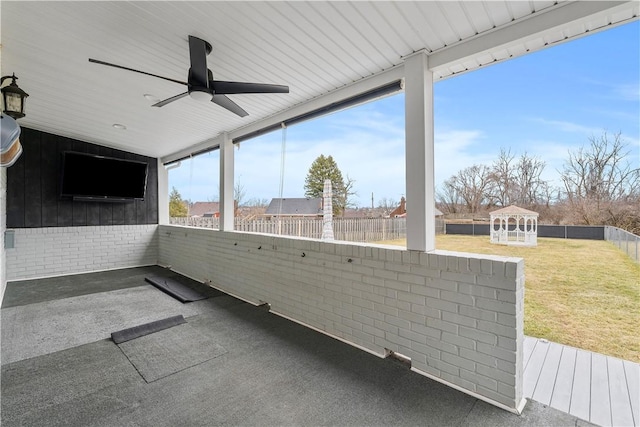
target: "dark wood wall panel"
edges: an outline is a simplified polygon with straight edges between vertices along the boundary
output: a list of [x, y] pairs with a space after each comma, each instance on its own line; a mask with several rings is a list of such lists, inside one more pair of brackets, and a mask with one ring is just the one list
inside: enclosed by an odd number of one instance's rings
[[[24, 158], [21, 156], [7, 171], [7, 204], [6, 208], [7, 214], [7, 227], [20, 228], [24, 228], [25, 190], [25, 165]], [[24, 142], [20, 141], [23, 146], [24, 153]]]
[[[158, 200], [157, 159], [151, 158], [30, 129], [23, 127], [20, 140], [23, 147], [23, 153], [16, 163], [7, 170], [7, 228], [30, 228], [72, 226], [158, 224]], [[71, 201], [60, 198], [60, 175], [63, 152], [68, 150], [147, 162], [148, 166], [148, 174], [147, 187], [144, 201], [115, 203]]]
[[[147, 217], [150, 222], [154, 223], [158, 223], [158, 191], [153, 192], [147, 191], [145, 196], [145, 200], [147, 200]], [[158, 166], [157, 161], [149, 165], [149, 169], [147, 185], [148, 188], [158, 188]]]
[[[66, 200], [58, 199], [58, 226], [63, 227], [73, 226], [73, 206], [74, 202], [70, 200]], [[71, 139], [58, 136], [56, 138], [57, 142], [58, 152], [57, 156], [58, 160], [58, 167], [55, 179], [59, 179], [62, 162], [61, 153], [65, 151], [73, 150], [74, 143], [75, 141]], [[60, 195], [56, 192], [56, 196]], [[36, 147], [32, 148], [36, 150]]]
[[[24, 227], [40, 227], [42, 223], [42, 218], [41, 165], [41, 155], [39, 150], [24, 150], [22, 156], [25, 163], [24, 188], [25, 193], [24, 206], [25, 211], [24, 222]], [[28, 139], [32, 138], [37, 141], [40, 141], [40, 134], [29, 129], [25, 129], [24, 134], [21, 134], [21, 139]]]
[[[87, 203], [78, 201], [73, 204], [72, 218], [73, 226], [87, 226]], [[88, 152], [88, 148], [93, 146], [93, 144], [88, 144], [81, 141], [74, 140], [73, 145], [73, 151], [81, 152], [85, 153]], [[58, 181], [58, 185], [60, 185], [60, 181]]]
[[59, 155], [57, 147], [57, 143], [53, 135], [45, 133], [40, 133], [41, 137], [40, 144], [41, 172], [40, 176], [41, 180], [41, 185], [42, 203], [41, 207], [42, 213], [42, 227], [55, 227], [58, 223], [58, 195], [59, 180], [57, 177], [59, 165]]

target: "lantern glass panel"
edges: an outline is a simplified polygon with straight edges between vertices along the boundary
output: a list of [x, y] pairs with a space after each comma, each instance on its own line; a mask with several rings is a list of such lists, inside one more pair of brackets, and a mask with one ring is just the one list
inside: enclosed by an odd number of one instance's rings
[[15, 112], [21, 113], [23, 107], [22, 102], [22, 98], [18, 94], [10, 93], [5, 93], [5, 103], [6, 101], [5, 109], [6, 111]]

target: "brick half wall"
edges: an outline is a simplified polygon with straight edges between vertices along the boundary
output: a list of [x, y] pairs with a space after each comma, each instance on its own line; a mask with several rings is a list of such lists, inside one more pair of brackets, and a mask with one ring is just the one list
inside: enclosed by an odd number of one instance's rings
[[391, 351], [410, 357], [413, 370], [513, 412], [520, 412], [525, 402], [522, 397], [523, 342], [524, 261], [520, 259], [441, 251], [423, 253], [387, 246], [374, 246], [341, 241], [323, 242], [315, 240], [164, 225], [159, 227], [159, 263], [174, 270], [255, 304], [269, 303], [272, 311], [383, 357]]
[[10, 281], [63, 275], [157, 264], [158, 256], [158, 237], [157, 232], [158, 224], [142, 225], [65, 227], [37, 228], [14, 228], [15, 248], [5, 250], [6, 260], [6, 280]]

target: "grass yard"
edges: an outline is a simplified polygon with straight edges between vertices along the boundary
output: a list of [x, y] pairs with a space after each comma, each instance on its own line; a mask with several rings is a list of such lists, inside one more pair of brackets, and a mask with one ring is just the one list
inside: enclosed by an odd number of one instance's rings
[[[605, 241], [539, 238], [537, 248], [515, 247], [491, 244], [487, 236], [437, 235], [436, 249], [520, 257], [525, 258], [525, 335], [536, 337], [640, 363], [640, 266], [612, 244]], [[405, 245], [405, 239], [377, 243]]]

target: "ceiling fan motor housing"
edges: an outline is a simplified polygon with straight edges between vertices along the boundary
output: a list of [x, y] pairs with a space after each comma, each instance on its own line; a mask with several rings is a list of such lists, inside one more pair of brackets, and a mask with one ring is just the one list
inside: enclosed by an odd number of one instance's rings
[[[188, 92], [191, 98], [200, 101], [204, 101], [209, 102], [213, 97], [212, 91], [208, 86], [208, 82], [203, 86], [202, 82], [196, 82], [194, 78], [192, 78], [192, 71], [190, 67], [189, 71], [188, 88]], [[208, 74], [212, 74], [210, 70], [207, 70]]]

